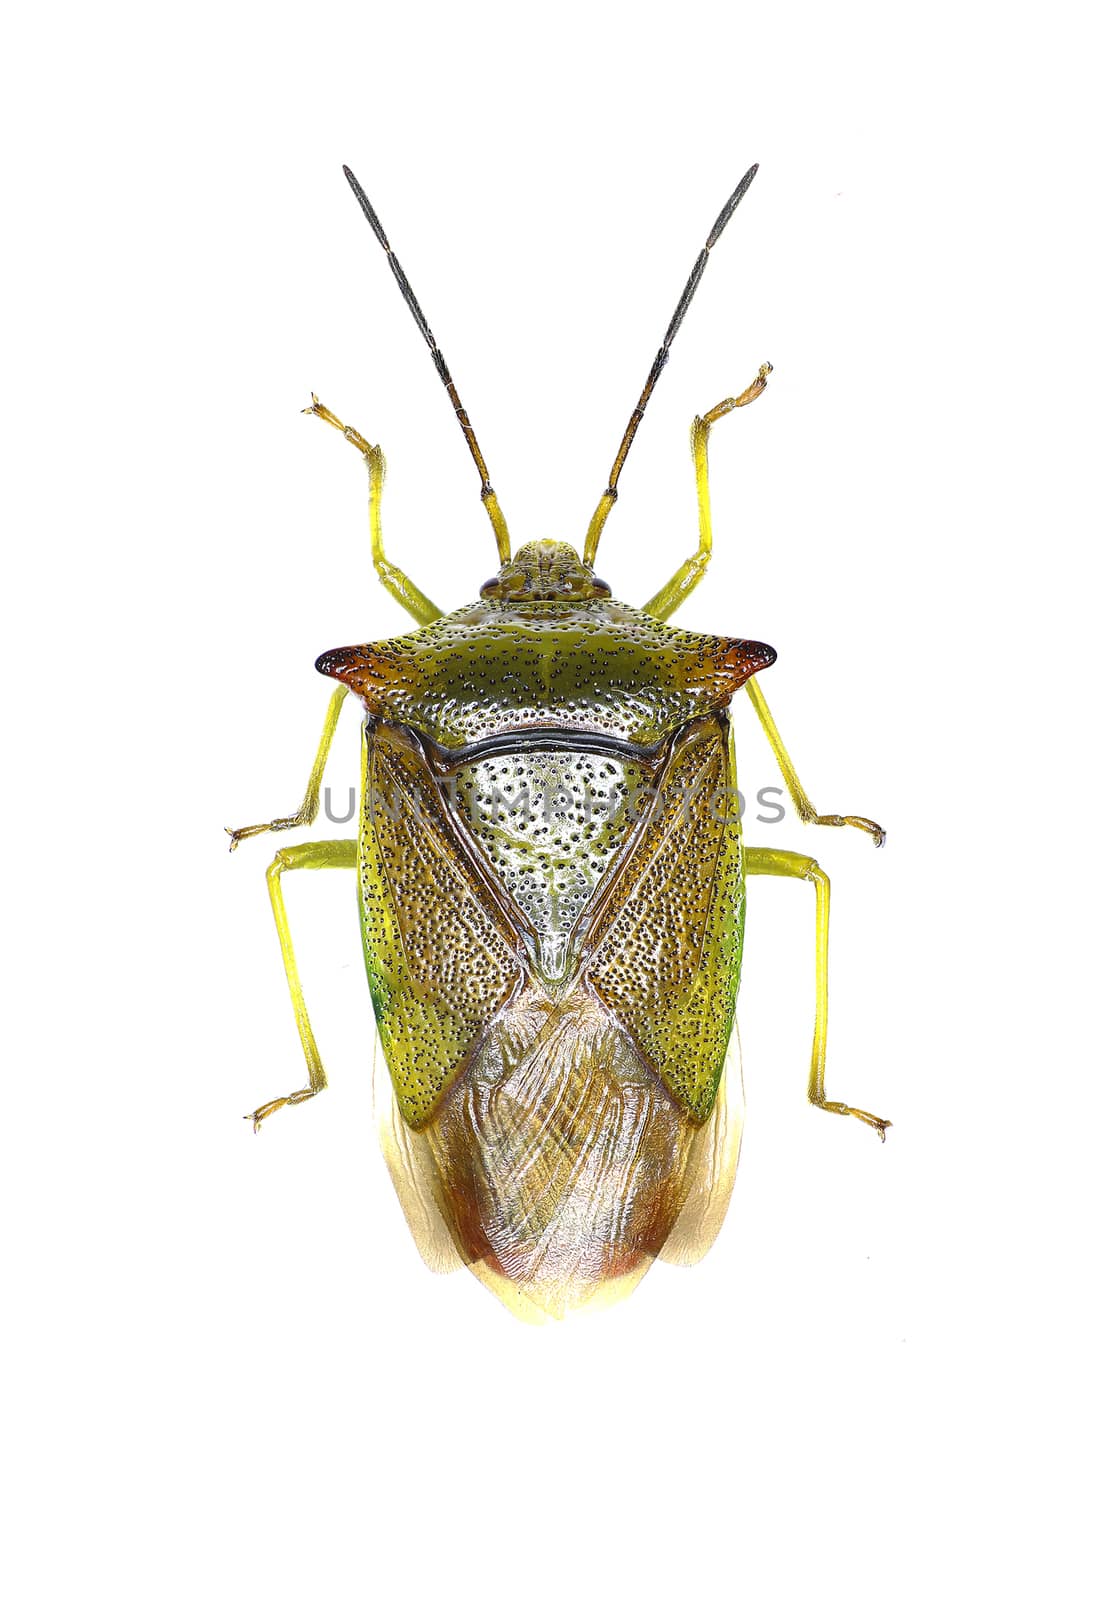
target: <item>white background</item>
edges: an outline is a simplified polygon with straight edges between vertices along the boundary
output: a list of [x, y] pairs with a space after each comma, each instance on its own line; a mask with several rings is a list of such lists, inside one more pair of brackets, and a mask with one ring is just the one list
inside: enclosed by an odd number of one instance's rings
[[[390, 6], [51, 6], [9, 20], [3, 70], [6, 744], [4, 1214], [6, 1591], [13, 1596], [588, 1595], [1096, 1594], [1096, 501], [1096, 124], [1085, 7], [996, 5]], [[780, 651], [765, 688], [819, 808], [865, 811], [889, 827], [883, 852], [861, 836], [746, 824], [749, 839], [816, 852], [835, 883], [830, 1091], [894, 1119], [887, 1143], [804, 1102], [812, 1004], [812, 899], [798, 884], [753, 882], [741, 1008], [749, 1113], [729, 1224], [703, 1265], [656, 1269], [625, 1307], [540, 1331], [513, 1322], [470, 1278], [430, 1276], [408, 1237], [373, 1137], [372, 1032], [350, 881], [332, 873], [287, 886], [331, 1093], [251, 1134], [240, 1114], [303, 1080], [264, 889], [267, 839], [227, 855], [221, 829], [293, 808], [306, 778], [329, 688], [311, 669], [320, 650], [405, 629], [367, 563], [365, 474], [339, 437], [298, 413], [312, 390], [388, 452], [388, 547], [443, 606], [464, 604], [496, 566], [475, 476], [431, 363], [339, 170], [347, 160], [368, 188], [439, 337], [488, 458], [515, 539], [581, 536], [683, 280], [723, 199], [752, 160], [760, 175], [715, 254], [629, 460], [600, 561], [620, 595], [641, 602], [689, 550], [695, 533], [687, 422], [773, 361], [768, 395], [712, 435], [716, 559], [684, 625], [766, 639]], [[744, 703], [738, 737], [748, 787], [776, 780]], [[357, 776], [351, 716], [330, 769], [338, 799]]]

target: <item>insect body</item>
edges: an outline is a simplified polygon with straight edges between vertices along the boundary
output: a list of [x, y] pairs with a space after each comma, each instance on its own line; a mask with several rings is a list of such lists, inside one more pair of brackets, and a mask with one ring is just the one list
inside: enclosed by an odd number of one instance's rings
[[766, 643], [675, 629], [667, 620], [704, 573], [711, 546], [706, 444], [714, 421], [760, 396], [770, 370], [766, 363], [747, 390], [694, 421], [691, 435], [699, 499], [699, 547], [641, 610], [614, 599], [593, 564], [630, 444], [712, 248], [753, 178], [752, 168], [726, 205], [695, 265], [631, 419], [588, 532], [583, 559], [567, 543], [531, 542], [512, 557], [507, 526], [445, 362], [365, 193], [344, 169], [432, 353], [477, 465], [501, 563], [475, 603], [445, 615], [383, 554], [380, 515], [383, 455], [315, 399], [309, 410], [346, 434], [368, 463], [373, 560], [382, 581], [420, 625], [404, 636], [325, 652], [316, 667], [336, 682], [304, 804], [293, 816], [231, 832], [231, 848], [244, 837], [313, 822], [333, 730], [348, 692], [364, 707], [359, 838], [280, 849], [267, 876], [310, 1084], [253, 1112], [254, 1123], [325, 1088], [326, 1080], [299, 983], [280, 879], [288, 869], [340, 867], [356, 871], [368, 981], [392, 1090], [382, 1145], [421, 1253], [435, 1266], [464, 1263], [515, 1312], [536, 1320], [629, 1292], [656, 1256], [694, 1260], [710, 1246], [726, 1212], [737, 1159], [742, 1106], [735, 1017], [748, 875], [801, 877], [814, 887], [818, 915], [817, 1003], [809, 1094], [814, 1105], [863, 1120], [883, 1135], [886, 1121], [825, 1097], [827, 877], [809, 856], [742, 846], [730, 703], [745, 685], [803, 820], [884, 835], [868, 818], [817, 814], [801, 786], [754, 677], [776, 658]]

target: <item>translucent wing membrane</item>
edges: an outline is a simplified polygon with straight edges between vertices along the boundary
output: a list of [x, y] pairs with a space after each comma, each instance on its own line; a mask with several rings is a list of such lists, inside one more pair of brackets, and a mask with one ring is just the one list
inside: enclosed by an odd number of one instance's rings
[[382, 1148], [403, 1210], [424, 1261], [437, 1272], [465, 1265], [516, 1315], [535, 1322], [610, 1303], [631, 1293], [658, 1255], [682, 1265], [698, 1260], [711, 1246], [725, 1216], [734, 1182], [742, 1123], [741, 1067], [735, 1044], [710, 1119], [698, 1126], [681, 1115], [605, 1014], [589, 1002], [548, 1010], [545, 1003], [511, 1009], [487, 1039], [468, 1071], [449, 1093], [441, 1114], [420, 1132], [410, 1129], [398, 1112], [388, 1084], [376, 1080]]

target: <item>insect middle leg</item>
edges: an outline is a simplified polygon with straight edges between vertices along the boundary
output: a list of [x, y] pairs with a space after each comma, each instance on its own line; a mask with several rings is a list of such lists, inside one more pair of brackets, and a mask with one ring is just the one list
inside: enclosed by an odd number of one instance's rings
[[886, 836], [885, 830], [877, 823], [862, 816], [818, 813], [799, 779], [764, 696], [755, 679], [750, 679], [746, 686], [746, 691], [760, 721], [801, 821], [807, 824], [835, 827], [851, 826], [870, 835], [877, 847], [883, 846]]
[[289, 1095], [270, 1100], [249, 1115], [256, 1129], [267, 1116], [286, 1105], [298, 1104], [314, 1096], [327, 1086], [327, 1079], [320, 1057], [303, 995], [280, 879], [283, 872], [296, 869], [355, 868], [357, 859], [357, 843], [354, 839], [311, 842], [279, 850], [267, 871], [267, 882], [297, 1027], [308, 1069], [308, 1086]]
[[342, 685], [333, 692], [328, 705], [321, 738], [302, 803], [295, 813], [263, 823], [225, 830], [229, 835], [231, 852], [243, 840], [268, 831], [282, 831], [312, 824], [318, 814], [321, 785], [333, 738], [344, 700], [348, 691], [347, 685]]
[[761, 847], [747, 847], [745, 851], [745, 870], [747, 874], [797, 878], [814, 884], [816, 901], [816, 1006], [808, 1096], [813, 1105], [832, 1113], [855, 1117], [874, 1129], [882, 1141], [890, 1122], [866, 1111], [825, 1098], [825, 1065], [828, 1010], [828, 949], [830, 884], [827, 876], [812, 858], [792, 852]]
[[345, 425], [313, 394], [311, 407], [305, 408], [306, 413], [316, 415], [342, 433], [364, 456], [369, 470], [369, 516], [372, 558], [375, 569], [381, 583], [416, 620], [423, 625], [438, 619], [443, 613], [416, 585], [405, 573], [386, 558], [383, 546], [381, 523], [381, 496], [385, 475], [385, 459], [379, 446], [370, 444], [355, 429]]

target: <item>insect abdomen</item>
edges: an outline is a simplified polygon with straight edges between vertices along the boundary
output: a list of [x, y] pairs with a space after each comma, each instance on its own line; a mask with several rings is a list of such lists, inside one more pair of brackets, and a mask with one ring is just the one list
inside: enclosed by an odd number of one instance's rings
[[[403, 1125], [390, 1144], [396, 1186], [419, 1197], [407, 1210], [416, 1231], [426, 1206], [436, 1208], [458, 1256], [503, 1295], [552, 1316], [612, 1285], [629, 1288], [672, 1237], [691, 1195], [709, 1218], [726, 1207], [715, 1172], [733, 1170], [725, 1112], [715, 1112], [734, 1014], [742, 925], [741, 847], [726, 719], [714, 714], [686, 726], [656, 750], [631, 752], [570, 741], [468, 751], [454, 762], [408, 729], [367, 727], [361, 867], [365, 949], [381, 1036]], [[702, 1231], [693, 1224], [685, 1248], [697, 1252]]]

